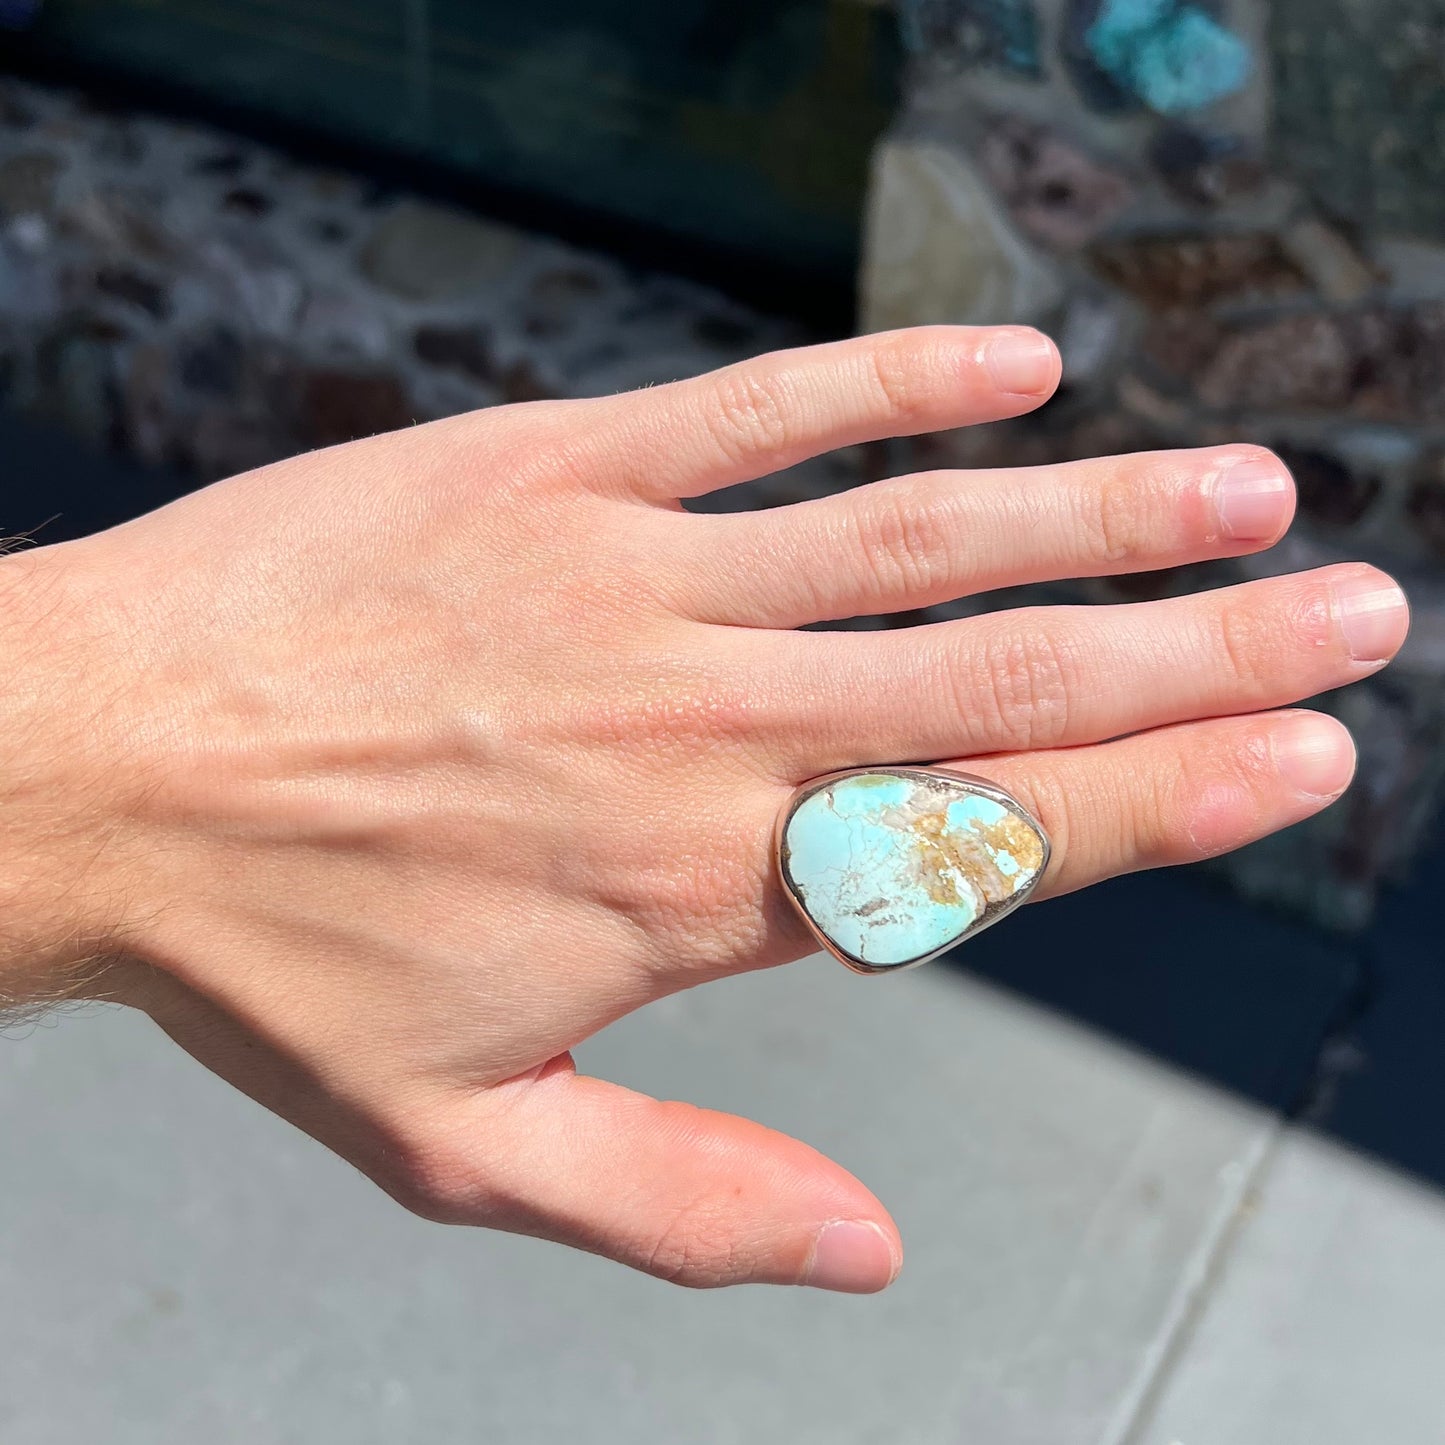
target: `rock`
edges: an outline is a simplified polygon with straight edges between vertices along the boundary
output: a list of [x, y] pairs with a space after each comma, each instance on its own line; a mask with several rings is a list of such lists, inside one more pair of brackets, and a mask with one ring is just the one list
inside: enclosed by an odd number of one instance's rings
[[559, 388], [545, 378], [536, 363], [524, 358], [516, 361], [506, 368], [501, 378], [501, 395], [503, 403], [512, 404], [555, 399], [559, 394]]
[[7, 89], [0, 89], [0, 127], [17, 131], [29, 130], [38, 123], [39, 117], [34, 108], [18, 95]]
[[227, 148], [216, 151], [211, 151], [195, 159], [191, 164], [190, 169], [193, 174], [204, 176], [223, 177], [235, 177], [245, 170], [249, 163], [249, 157], [243, 150]]
[[1406, 498], [1406, 513], [1412, 526], [1420, 540], [1438, 559], [1445, 563], [1445, 452], [1436, 452], [1426, 460], [1412, 484]]
[[1064, 252], [1077, 252], [1104, 232], [1131, 205], [1133, 190], [1124, 176], [1100, 163], [1049, 129], [1014, 120], [1001, 120], [991, 127], [978, 151], [983, 171], [1003, 199], [1018, 226], [1036, 241]]
[[1341, 458], [1328, 452], [1277, 442], [1274, 449], [1291, 469], [1296, 481], [1301, 512], [1312, 520], [1337, 528], [1350, 527], [1362, 519], [1381, 495], [1383, 484], [1378, 476], [1366, 474], [1352, 468]]
[[153, 197], [126, 194], [113, 187], [87, 187], [62, 208], [56, 224], [68, 237], [99, 250], [106, 256], [122, 256], [147, 262], [174, 265], [180, 261], [182, 249], [158, 215], [159, 206]]
[[995, 65], [1029, 78], [1042, 78], [1038, 17], [1030, 0], [901, 0], [900, 17], [904, 43], [912, 52], [944, 57], [955, 65]]
[[854, 775], [806, 792], [786, 818], [781, 847], [783, 877], [791, 897], [817, 932], [842, 958], [865, 971], [885, 971], [926, 961], [1002, 917], [1025, 901], [1042, 875], [1048, 860], [1048, 843], [1035, 822], [994, 790], [929, 774], [903, 772]]
[[344, 244], [350, 238], [351, 232], [342, 222], [330, 217], [321, 217], [312, 224], [311, 233], [316, 239], [329, 246]]
[[521, 246], [516, 232], [457, 211], [415, 201], [397, 204], [378, 224], [362, 252], [361, 271], [377, 285], [395, 295], [411, 300], [434, 301], [453, 299], [497, 283], [510, 271]]
[[1178, 126], [1169, 126], [1159, 132], [1150, 146], [1149, 159], [1163, 181], [1176, 196], [1194, 205], [1215, 208], [1255, 196], [1264, 189], [1270, 174], [1261, 157], [1248, 153], [1236, 138], [1211, 134]]
[[1354, 354], [1342, 324], [1334, 317], [1326, 315], [1287, 316], [1228, 334], [1196, 383], [1199, 396], [1206, 405], [1219, 409], [1255, 411], [1282, 410], [1322, 411], [1344, 409], [1354, 392]]
[[755, 318], [713, 312], [699, 315], [692, 324], [692, 335], [705, 346], [730, 352], [747, 353], [753, 349], [759, 335], [759, 326]]
[[1155, 321], [1145, 338], [1148, 356], [1177, 377], [1192, 381], [1205, 405], [1227, 410], [1322, 412], [1343, 413], [1363, 421], [1432, 425], [1445, 409], [1445, 303], [1405, 309], [1370, 307], [1351, 312], [1298, 313], [1229, 327], [1181, 311]]
[[932, 323], [1023, 323], [1043, 320], [1063, 298], [1063, 285], [1054, 268], [1015, 231], [980, 176], [960, 154], [939, 143], [894, 139], [882, 141], [875, 154], [865, 232], [862, 283], [862, 324], [869, 331]]
[[279, 433], [273, 413], [218, 405], [204, 408], [189, 427], [185, 438], [189, 467], [199, 480], [210, 483], [284, 459], [295, 450], [294, 442]]
[[[1126, 374], [1118, 378], [1117, 397], [1124, 414], [1133, 420], [1135, 425], [1150, 428], [1157, 434], [1155, 438], [1182, 438], [1197, 428], [1197, 421], [1192, 408], [1175, 398], [1162, 394], [1136, 375]], [[1149, 450], [1148, 445], [1129, 448], [1110, 448], [1116, 455], [1124, 450]], [[1104, 454], [1100, 451], [1076, 453], [1077, 458]]]
[[420, 371], [407, 378], [417, 421], [423, 423], [472, 412], [498, 404], [501, 398], [495, 389], [455, 372]]
[[202, 243], [196, 254], [196, 271], [222, 293], [224, 313], [245, 321], [249, 329], [269, 338], [282, 339], [294, 336], [306, 297], [305, 285], [294, 263], [285, 252], [254, 237], [231, 234], [214, 236]]
[[1329, 301], [1354, 304], [1366, 296], [1383, 279], [1347, 239], [1336, 230], [1315, 217], [1305, 217], [1298, 220], [1281, 234], [1280, 243], [1285, 254]]
[[144, 139], [134, 124], [123, 118], [99, 133], [94, 142], [94, 153], [98, 159], [110, 165], [126, 167], [137, 167], [144, 159], [147, 153]]
[[522, 301], [522, 326], [527, 335], [536, 339], [554, 339], [567, 335], [576, 329], [581, 315], [589, 303], [594, 303], [605, 291], [604, 281], [596, 272], [579, 266], [548, 269], [534, 279]]
[[297, 328], [309, 352], [332, 359], [380, 362], [392, 354], [395, 345], [385, 311], [368, 295], [325, 285], [312, 292], [304, 302]]
[[28, 325], [32, 323], [52, 323], [62, 309], [58, 269], [51, 259], [48, 228], [38, 216], [25, 216], [10, 224], [0, 235], [0, 313], [9, 321]]
[[1373, 263], [1387, 279], [1390, 302], [1395, 305], [1409, 305], [1422, 302], [1445, 301], [1445, 245], [1417, 238], [1387, 238], [1378, 242], [1373, 249]]
[[125, 445], [135, 458], [152, 465], [170, 465], [178, 460], [177, 438], [188, 430], [179, 424], [173, 381], [172, 357], [163, 343], [149, 342], [131, 349], [121, 387], [122, 432]]
[[1445, 415], [1445, 302], [1434, 302], [1417, 306], [1404, 313], [1408, 317], [1404, 347], [1411, 360], [1413, 414], [1417, 419], [1438, 424], [1440, 418]]
[[65, 162], [57, 155], [42, 150], [14, 155], [0, 163], [0, 217], [17, 217], [32, 214], [48, 216], [53, 212], [57, 180], [65, 170]]
[[208, 327], [200, 333], [186, 337], [176, 344], [176, 375], [181, 385], [187, 392], [216, 399], [233, 398], [239, 395], [245, 370], [246, 357], [242, 341], [232, 328], [222, 323]]
[[108, 448], [114, 439], [117, 417], [116, 347], [114, 334], [82, 317], [67, 319], [40, 343], [36, 364], [36, 377], [42, 408], [98, 449]]
[[1128, 323], [1121, 307], [1113, 297], [1098, 295], [1078, 294], [1068, 302], [1061, 322], [1053, 333], [1063, 360], [1063, 385], [1068, 388], [1096, 387], [1117, 369], [1130, 337]]
[[222, 201], [223, 208], [231, 213], [257, 219], [267, 216], [275, 209], [275, 201], [265, 193], [253, 187], [236, 187], [226, 193]]
[[1445, 407], [1445, 303], [1428, 303], [1409, 308], [1370, 307], [1342, 316], [1340, 322], [1354, 356], [1352, 409], [1358, 416], [1385, 421], [1434, 422]]
[[409, 426], [414, 419], [408, 392], [398, 377], [386, 372], [360, 373], [328, 369], [312, 369], [301, 376], [297, 426], [304, 446], [324, 447]]
[[674, 350], [628, 347], [607, 339], [582, 355], [566, 374], [565, 394], [580, 397], [600, 397], [638, 390], [700, 374], [707, 369], [707, 358], [693, 345]]
[[1375, 307], [1343, 315], [1339, 321], [1353, 356], [1351, 408], [1357, 415], [1384, 420], [1405, 420], [1417, 413], [1425, 358], [1421, 354], [1422, 339], [1410, 313]]
[[1134, 295], [1153, 311], [1196, 310], [1227, 300], [1276, 298], [1305, 290], [1306, 276], [1279, 240], [1271, 233], [1194, 234], [1141, 236], [1100, 243], [1089, 253], [1095, 269], [1107, 280]]
[[1093, 18], [1082, 31], [1082, 45], [1090, 60], [1121, 92], [1134, 97], [1159, 115], [1173, 116], [1205, 108], [1245, 88], [1255, 64], [1249, 45], [1195, 4], [1171, 0], [1104, 0], [1093, 8]]
[[479, 326], [454, 326], [439, 324], [427, 324], [418, 328], [413, 339], [413, 348], [417, 358], [430, 365], [461, 372], [489, 386], [500, 382], [501, 370], [492, 349], [490, 330]]
[[169, 311], [169, 299], [167, 287], [163, 283], [124, 265], [100, 266], [95, 275], [95, 287], [101, 294], [123, 302], [147, 313], [155, 319], [164, 319]]

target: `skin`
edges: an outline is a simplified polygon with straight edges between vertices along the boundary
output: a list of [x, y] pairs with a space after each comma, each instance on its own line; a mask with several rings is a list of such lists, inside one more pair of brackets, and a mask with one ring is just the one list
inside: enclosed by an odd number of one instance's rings
[[313, 454], [216, 485], [109, 533], [0, 561], [7, 753], [0, 765], [0, 982], [15, 1004], [62, 995], [110, 998], [144, 1011], [198, 1060], [351, 1161], [407, 1207], [433, 1220], [529, 1232], [692, 1286], [766, 1281], [870, 1292], [897, 1275], [902, 1245], [885, 1209], [861, 1183], [805, 1145], [748, 1121], [645, 1097], [575, 1072], [568, 1050], [621, 1015], [678, 990], [815, 951], [771, 871], [772, 823], [795, 785], [826, 771], [881, 762], [934, 761], [995, 779], [1043, 821], [1055, 848], [1040, 900], [1124, 872], [1206, 858], [1307, 818], [1347, 788], [1355, 756], [1343, 728], [1290, 705], [1377, 671], [1405, 639], [1407, 608], [1388, 577], [1354, 564], [1179, 599], [1120, 607], [1037, 609], [892, 632], [798, 632], [805, 623], [909, 608], [1031, 580], [1147, 570], [1264, 549], [1289, 526], [1294, 494], [1282, 463], [1250, 446], [1128, 457], [1030, 471], [910, 476], [764, 514], [694, 516], [678, 500], [775, 470], [832, 447], [1021, 415], [1047, 399], [1060, 377], [1053, 346], [1029, 331], [939, 327], [778, 355], [632, 396], [501, 408]]

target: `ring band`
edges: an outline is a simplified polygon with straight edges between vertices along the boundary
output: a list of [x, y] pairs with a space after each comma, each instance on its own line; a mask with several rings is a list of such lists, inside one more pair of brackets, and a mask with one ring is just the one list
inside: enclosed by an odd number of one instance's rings
[[926, 963], [1005, 917], [1026, 900], [1049, 866], [1050, 842], [1043, 828], [1010, 793], [983, 779], [935, 767], [872, 767], [830, 773], [799, 786], [780, 813], [775, 834], [776, 865], [785, 891], [820, 944], [850, 969], [867, 974], [898, 972]]

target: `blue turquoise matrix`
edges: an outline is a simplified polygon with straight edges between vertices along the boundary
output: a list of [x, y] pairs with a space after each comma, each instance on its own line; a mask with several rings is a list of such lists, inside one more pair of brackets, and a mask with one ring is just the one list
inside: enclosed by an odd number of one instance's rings
[[966, 783], [937, 778], [880, 773], [849, 776], [826, 785], [805, 798], [786, 822], [783, 840], [784, 868], [795, 895], [821, 932], [849, 958], [872, 967], [900, 967], [924, 959], [962, 939], [1029, 891], [1044, 866], [1046, 846], [1037, 828], [1025, 815], [990, 797], [971, 791]]

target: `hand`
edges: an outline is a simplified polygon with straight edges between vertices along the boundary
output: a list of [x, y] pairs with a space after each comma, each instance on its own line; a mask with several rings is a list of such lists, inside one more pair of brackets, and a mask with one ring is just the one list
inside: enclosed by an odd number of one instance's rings
[[1391, 580], [1360, 564], [1137, 606], [1034, 609], [885, 632], [796, 632], [807, 622], [906, 609], [1027, 581], [1160, 568], [1266, 548], [1286, 530], [1294, 502], [1286, 470], [1268, 452], [1237, 446], [1010, 472], [910, 476], [764, 514], [693, 516], [677, 500], [782, 468], [831, 447], [1020, 415], [1058, 383], [1058, 353], [1032, 331], [944, 329], [896, 333], [776, 356], [632, 396], [501, 408], [313, 454], [214, 486], [110, 533], [4, 561], [12, 656], [22, 662], [6, 720], [24, 755], [5, 764], [12, 803], [2, 850], [7, 881], [45, 838], [55, 884], [23, 935], [54, 970], [102, 959], [86, 990], [140, 1007], [207, 1066], [339, 1152], [419, 1214], [561, 1240], [688, 1285], [768, 1280], [866, 1292], [886, 1285], [902, 1258], [896, 1230], [878, 1200], [832, 1162], [757, 1124], [643, 1096], [575, 1073], [567, 1050], [624, 1013], [706, 979], [787, 962], [814, 949], [771, 876], [770, 829], [793, 786], [824, 771], [872, 763], [935, 760], [998, 780], [1039, 816], [1055, 845], [1040, 899], [1134, 870], [1206, 858], [1313, 815], [1348, 786], [1354, 750], [1336, 722], [1280, 707], [1375, 672], [1403, 642], [1407, 609]]

